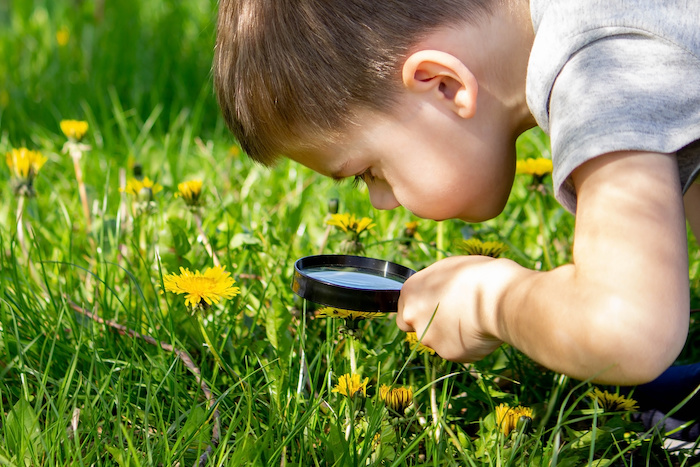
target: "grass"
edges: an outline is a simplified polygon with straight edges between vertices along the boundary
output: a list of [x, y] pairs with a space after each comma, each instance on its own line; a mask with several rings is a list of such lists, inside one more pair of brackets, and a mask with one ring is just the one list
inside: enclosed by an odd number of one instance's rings
[[[352, 323], [316, 317], [314, 304], [301, 302], [290, 290], [292, 262], [303, 255], [340, 251], [346, 236], [325, 226], [331, 199], [339, 199], [340, 211], [373, 218], [375, 225], [362, 239], [365, 253], [420, 269], [446, 255], [459, 254], [465, 238], [502, 242], [509, 247], [505, 255], [529, 267], [543, 269], [569, 261], [574, 219], [546, 191], [532, 190], [532, 177], [518, 177], [508, 208], [498, 219], [480, 224], [418, 222], [415, 235], [404, 227], [414, 219], [407, 211], [376, 212], [363, 191], [329, 181], [286, 161], [271, 171], [252, 164], [239, 152], [225, 130], [212, 95], [210, 73], [216, 4], [212, 1], [33, 1], [0, 3], [0, 153], [23, 146], [41, 151], [48, 159], [35, 180], [33, 199], [14, 196], [12, 174], [4, 163], [0, 170], [0, 283], [0, 465], [195, 465], [201, 461], [210, 465], [460, 465], [693, 465], [698, 460], [661, 449], [661, 435], [641, 432], [628, 413], [598, 411], [588, 395], [593, 387], [545, 370], [508, 346], [468, 368], [411, 350], [390, 317]], [[215, 265], [205, 238], [241, 288], [241, 294], [193, 317], [178, 294], [163, 293], [162, 277], [183, 267], [201, 271]], [[85, 119], [91, 126], [84, 143], [91, 145], [81, 159], [91, 223], [85, 217], [71, 158], [62, 152], [61, 119]], [[506, 436], [498, 428], [493, 411], [500, 403], [533, 408], [531, 428], [520, 427]], [[380, 384], [410, 385], [415, 403], [404, 415], [391, 414], [378, 396]], [[137, 168], [164, 187], [151, 204], [118, 190]], [[340, 375], [350, 372], [353, 351], [358, 372], [369, 379], [367, 397], [346, 397], [333, 391]], [[205, 202], [200, 221], [175, 194], [180, 181], [203, 179]], [[547, 156], [547, 139], [535, 130], [519, 140], [519, 157]], [[700, 277], [698, 247], [691, 237], [691, 277]], [[698, 349], [688, 344], [679, 360], [698, 361]], [[688, 343], [698, 338], [698, 326], [694, 321]], [[696, 309], [698, 284], [694, 279], [692, 303]], [[67, 43], [60, 45], [56, 33], [68, 33]]]

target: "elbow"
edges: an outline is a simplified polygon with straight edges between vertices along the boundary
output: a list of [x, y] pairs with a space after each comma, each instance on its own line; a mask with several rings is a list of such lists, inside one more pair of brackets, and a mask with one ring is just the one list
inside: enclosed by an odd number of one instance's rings
[[641, 305], [637, 300], [625, 300], [618, 297], [608, 297], [597, 303], [597, 310], [592, 314], [594, 322], [592, 338], [599, 344], [592, 347], [597, 348], [596, 357], [599, 376], [594, 378], [595, 382], [620, 385], [638, 385], [654, 380], [670, 366], [682, 350], [688, 332], [689, 306], [687, 302], [672, 307], [649, 303]]

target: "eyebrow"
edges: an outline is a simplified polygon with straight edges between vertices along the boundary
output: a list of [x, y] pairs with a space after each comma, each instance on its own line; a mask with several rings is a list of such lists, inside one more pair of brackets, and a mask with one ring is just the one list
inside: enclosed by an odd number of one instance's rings
[[345, 160], [341, 166], [337, 169], [331, 172], [330, 176], [333, 180], [340, 181], [347, 177], [347, 175], [340, 175], [345, 172], [350, 162], [349, 160]]

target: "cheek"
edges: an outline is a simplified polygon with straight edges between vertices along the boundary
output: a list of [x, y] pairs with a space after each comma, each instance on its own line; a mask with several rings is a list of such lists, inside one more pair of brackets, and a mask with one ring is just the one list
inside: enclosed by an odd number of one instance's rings
[[464, 173], [459, 171], [459, 167], [445, 167], [444, 170], [427, 170], [422, 173], [415, 174], [411, 179], [394, 190], [395, 197], [402, 205], [419, 217], [441, 220], [457, 218], [470, 222], [480, 222], [497, 216], [501, 211], [508, 197], [509, 189], [503, 185], [502, 180], [493, 180], [477, 172]]
[[399, 184], [394, 187], [394, 194], [401, 205], [419, 217], [437, 220], [442, 220], [459, 216], [464, 204], [466, 195], [463, 184], [448, 178], [434, 171], [424, 171]]

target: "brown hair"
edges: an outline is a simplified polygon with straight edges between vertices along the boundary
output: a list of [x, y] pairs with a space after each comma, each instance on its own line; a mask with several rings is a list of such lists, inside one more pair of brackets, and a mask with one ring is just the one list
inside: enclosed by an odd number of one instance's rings
[[219, 104], [228, 126], [245, 152], [256, 161], [270, 166], [280, 154], [312, 140], [339, 134], [353, 122], [352, 110], [362, 108], [386, 111], [393, 104], [400, 88], [400, 67], [412, 46], [428, 33], [440, 27], [462, 21], [474, 23], [489, 10], [490, 0], [220, 0], [214, 66], [214, 80]]

